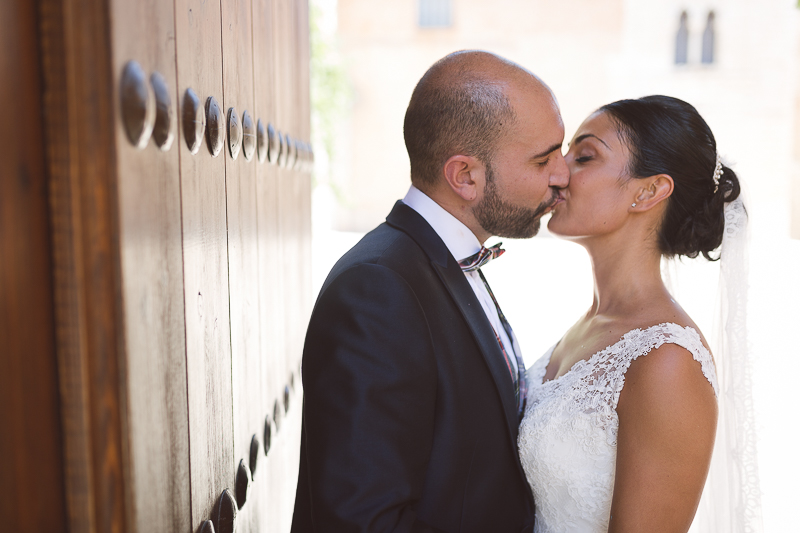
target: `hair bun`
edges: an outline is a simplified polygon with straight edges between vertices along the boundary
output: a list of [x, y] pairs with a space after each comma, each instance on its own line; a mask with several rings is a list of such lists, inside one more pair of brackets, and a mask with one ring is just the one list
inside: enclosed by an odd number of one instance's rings
[[723, 164], [717, 190], [706, 195], [700, 208], [688, 214], [684, 224], [680, 225], [675, 231], [668, 235], [664, 235], [662, 246], [665, 255], [681, 255], [693, 258], [701, 254], [710, 261], [719, 260], [719, 255], [713, 256], [713, 252], [718, 249], [722, 242], [725, 224], [724, 213], [725, 203], [730, 202], [739, 197], [741, 190], [738, 178], [733, 170]]
[[622, 100], [603, 106], [600, 110], [610, 114], [627, 143], [631, 153], [630, 173], [633, 178], [643, 178], [665, 173], [673, 178], [674, 186], [658, 235], [660, 251], [667, 256], [681, 255], [693, 258], [701, 254], [711, 261], [719, 259], [711, 255], [721, 244], [725, 227], [724, 218], [725, 203], [735, 200], [741, 193], [738, 177], [729, 167], [722, 165], [718, 176], [716, 141], [710, 128], [693, 106], [676, 98], [657, 95], [633, 100]]

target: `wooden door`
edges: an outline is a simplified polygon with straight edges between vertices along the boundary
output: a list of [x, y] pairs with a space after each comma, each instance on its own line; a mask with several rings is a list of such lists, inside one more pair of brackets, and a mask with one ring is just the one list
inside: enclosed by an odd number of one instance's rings
[[[42, 87], [40, 93], [51, 223], [54, 356], [58, 363], [65, 507], [70, 531], [200, 531], [230, 502], [237, 506], [236, 531], [289, 531], [298, 469], [301, 395], [299, 369], [303, 335], [310, 310], [310, 164], [308, 4], [300, 0], [39, 0], [38, 17]], [[215, 524], [217, 532], [230, 530], [224, 520]]]

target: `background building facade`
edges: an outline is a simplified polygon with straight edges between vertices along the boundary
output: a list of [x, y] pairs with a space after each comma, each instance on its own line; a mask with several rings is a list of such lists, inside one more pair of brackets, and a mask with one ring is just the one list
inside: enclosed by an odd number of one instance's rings
[[664, 93], [693, 103], [714, 130], [721, 153], [747, 184], [755, 225], [775, 234], [800, 238], [800, 100], [797, 65], [800, 52], [798, 33], [800, 11], [792, 0], [720, 0], [712, 2], [609, 0], [493, 0], [408, 0], [393, 2], [338, 0], [338, 35], [343, 62], [352, 86], [352, 109], [342, 126], [333, 178], [341, 196], [332, 225], [340, 230], [365, 231], [381, 221], [395, 200], [403, 195], [409, 183], [409, 169], [402, 136], [402, 123], [406, 105], [417, 80], [433, 62], [455, 49], [478, 48], [493, 51], [532, 70], [549, 84], [560, 102], [568, 139], [583, 119], [598, 106], [617, 99]]

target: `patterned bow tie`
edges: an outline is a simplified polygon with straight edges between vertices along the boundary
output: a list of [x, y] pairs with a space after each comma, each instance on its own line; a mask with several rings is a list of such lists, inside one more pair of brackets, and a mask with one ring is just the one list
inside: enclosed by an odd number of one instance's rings
[[502, 243], [497, 243], [497, 244], [488, 248], [482, 246], [478, 252], [460, 261], [459, 264], [463, 272], [470, 272], [478, 269], [493, 259], [500, 257], [505, 251], [505, 250], [501, 248]]

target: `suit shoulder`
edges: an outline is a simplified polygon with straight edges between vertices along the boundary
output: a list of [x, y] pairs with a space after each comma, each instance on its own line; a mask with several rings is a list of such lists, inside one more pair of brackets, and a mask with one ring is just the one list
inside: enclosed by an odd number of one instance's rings
[[403, 263], [410, 261], [416, 262], [426, 255], [416, 242], [404, 232], [384, 223], [365, 235], [359, 242], [339, 259], [332, 269], [326, 281], [325, 285], [345, 271], [355, 266], [363, 264], [370, 264], [381, 265], [392, 270], [397, 270], [402, 267]]

